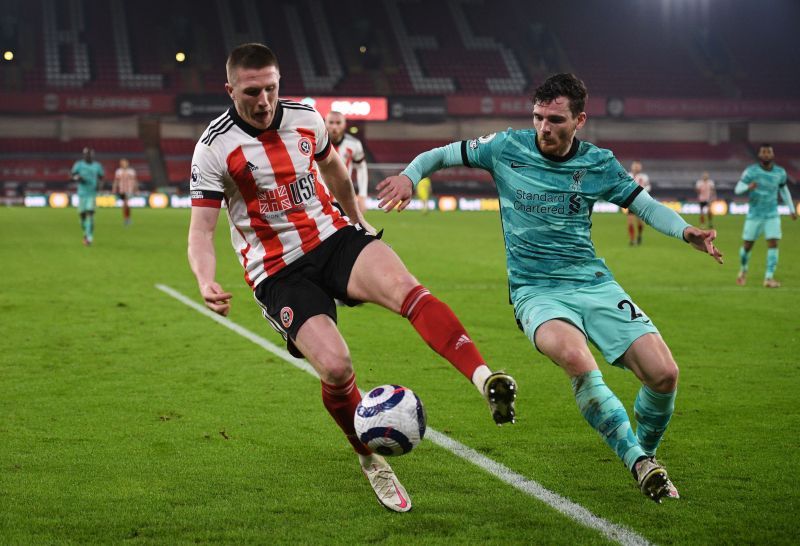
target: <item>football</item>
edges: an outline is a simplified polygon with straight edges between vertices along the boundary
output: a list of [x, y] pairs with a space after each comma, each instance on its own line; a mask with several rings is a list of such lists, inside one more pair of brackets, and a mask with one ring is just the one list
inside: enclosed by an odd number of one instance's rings
[[393, 456], [406, 454], [419, 444], [426, 432], [426, 415], [424, 407], [418, 396], [411, 389], [398, 385], [383, 385], [373, 389], [366, 394], [358, 405], [354, 417], [355, 429], [360, 440], [373, 451], [382, 455]]

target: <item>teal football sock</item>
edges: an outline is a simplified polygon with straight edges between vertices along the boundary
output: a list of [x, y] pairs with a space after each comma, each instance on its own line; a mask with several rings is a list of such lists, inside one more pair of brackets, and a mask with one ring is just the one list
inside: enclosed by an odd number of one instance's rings
[[654, 456], [674, 411], [674, 402], [677, 390], [670, 393], [658, 393], [643, 385], [638, 394], [634, 406], [634, 413], [637, 424], [636, 434], [638, 441], [645, 453], [649, 456]]
[[646, 456], [632, 430], [629, 418], [623, 405], [614, 393], [606, 386], [599, 370], [594, 370], [573, 378], [572, 379], [573, 390], [579, 409], [586, 420], [600, 435], [630, 470], [635, 462], [642, 457]]
[[740, 263], [740, 270], [747, 273], [750, 254], [750, 251], [746, 251], [744, 247], [740, 247], [739, 251]]
[[767, 279], [772, 279], [778, 263], [779, 256], [779, 252], [778, 248], [768, 248], [767, 251], [766, 272], [765, 277]]

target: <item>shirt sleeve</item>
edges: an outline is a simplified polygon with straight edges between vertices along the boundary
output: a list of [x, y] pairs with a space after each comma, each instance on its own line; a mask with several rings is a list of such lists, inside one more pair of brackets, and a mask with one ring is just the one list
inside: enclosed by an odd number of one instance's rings
[[358, 194], [363, 197], [367, 197], [368, 189], [368, 168], [363, 145], [360, 140], [354, 139], [354, 148], [352, 158], [355, 173], [356, 183], [358, 190]]
[[193, 156], [190, 177], [190, 193], [192, 206], [220, 208], [224, 195], [224, 187], [223, 180], [226, 167], [222, 163], [213, 149], [198, 141]]
[[779, 191], [781, 197], [785, 205], [789, 207], [791, 212], [796, 211], [793, 201], [788, 185], [785, 182], [780, 186]]
[[461, 149], [461, 143], [455, 142], [442, 147], [435, 148], [418, 155], [401, 173], [409, 178], [415, 188], [421, 179], [429, 176], [440, 169], [455, 166], [464, 165]]
[[353, 151], [352, 160], [354, 163], [358, 163], [365, 162], [365, 153], [363, 143], [359, 140], [354, 138], [353, 145]]
[[415, 187], [422, 178], [426, 177], [443, 168], [458, 166], [463, 166], [473, 168], [481, 168], [489, 171], [493, 171], [496, 154], [506, 140], [508, 131], [501, 133], [494, 133], [469, 140], [452, 143], [423, 153], [416, 157], [402, 173], [410, 178]]
[[662, 233], [683, 240], [683, 233], [686, 228], [690, 226], [681, 216], [671, 209], [655, 201], [647, 192], [641, 191], [635, 198], [630, 205], [630, 210], [637, 216], [650, 226]]
[[314, 157], [314, 161], [322, 161], [329, 155], [332, 148], [327, 129], [324, 121], [319, 113], [315, 111], [314, 114], [315, 125], [314, 129], [315, 135], [316, 149]]
[[493, 171], [496, 160], [509, 135], [509, 131], [503, 131], [505, 132], [493, 133], [469, 140], [461, 142], [461, 152], [464, 166], [484, 169], [488, 171]]
[[748, 187], [751, 180], [750, 169], [745, 169], [742, 174], [734, 189], [734, 194], [739, 195], [746, 193], [749, 189]]
[[624, 168], [615, 157], [611, 157], [605, 170], [605, 192], [599, 196], [606, 201], [613, 203], [623, 208], [629, 208], [636, 197], [645, 191]]

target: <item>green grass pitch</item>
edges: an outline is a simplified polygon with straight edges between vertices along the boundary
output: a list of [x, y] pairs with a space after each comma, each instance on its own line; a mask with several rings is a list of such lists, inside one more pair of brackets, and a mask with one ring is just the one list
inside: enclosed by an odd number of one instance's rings
[[[0, 544], [600, 544], [608, 539], [428, 441], [392, 464], [415, 501], [411, 514], [392, 514], [379, 507], [346, 441], [321, 405], [319, 381], [155, 288], [159, 282], [200, 301], [185, 255], [189, 210], [133, 210], [133, 225], [123, 228], [120, 210], [98, 211], [95, 246], [83, 248], [76, 210], [3, 208], [0, 217]], [[430, 426], [604, 518], [658, 544], [796, 544], [800, 498], [800, 409], [800, 223], [784, 218], [777, 291], [761, 288], [765, 256], [763, 239], [754, 248], [749, 286], [735, 286], [742, 217], [718, 218], [719, 245], [726, 257], [724, 265], [648, 228], [641, 247], [629, 248], [624, 216], [595, 214], [594, 242], [620, 282], [659, 327], [681, 368], [677, 411], [659, 453], [684, 499], [659, 506], [640, 495], [629, 473], [579, 415], [565, 375], [534, 350], [517, 328], [508, 302], [501, 232], [497, 213], [372, 213], [368, 215], [418, 279], [455, 310], [492, 366], [510, 371], [519, 382], [518, 424], [497, 428], [475, 388], [421, 342], [405, 320], [373, 305], [340, 310], [339, 323], [350, 347], [361, 389], [389, 382], [410, 386], [425, 402]], [[218, 281], [235, 294], [230, 320], [280, 345], [278, 337], [260, 316], [229, 244], [226, 219], [221, 216], [217, 239]], [[605, 378], [631, 412], [638, 384], [633, 375], [603, 363]]]

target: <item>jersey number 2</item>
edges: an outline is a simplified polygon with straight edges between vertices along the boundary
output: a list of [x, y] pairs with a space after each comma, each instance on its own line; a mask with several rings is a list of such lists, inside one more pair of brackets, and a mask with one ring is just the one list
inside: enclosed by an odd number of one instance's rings
[[630, 320], [632, 321], [638, 318], [642, 317], [642, 314], [636, 311], [634, 304], [629, 300], [625, 299], [620, 301], [617, 305], [617, 309], [623, 310], [628, 306], [631, 316]]

